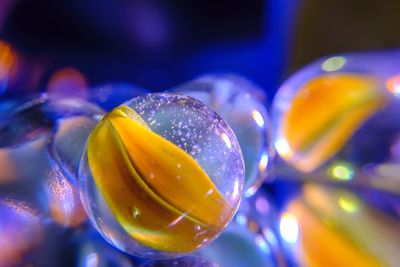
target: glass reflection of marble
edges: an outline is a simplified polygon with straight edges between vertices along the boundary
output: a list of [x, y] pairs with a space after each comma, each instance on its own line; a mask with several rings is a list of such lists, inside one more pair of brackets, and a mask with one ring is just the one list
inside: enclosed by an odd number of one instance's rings
[[10, 196], [16, 197], [36, 207], [40, 210], [54, 222], [67, 226], [76, 226], [83, 222], [86, 218], [79, 196], [79, 190], [76, 186], [77, 180], [77, 168], [87, 137], [99, 118], [103, 115], [103, 111], [95, 105], [76, 99], [65, 99], [59, 100], [49, 99], [44, 95], [32, 101], [13, 108], [7, 112], [7, 116], [3, 116], [0, 121], [0, 167], [2, 171], [0, 175], [0, 199], [6, 199]]
[[[400, 193], [400, 180], [396, 178], [400, 167], [400, 99], [400, 68], [398, 64], [400, 57], [400, 52], [383, 52], [381, 53], [365, 53], [335, 56], [321, 59], [301, 70], [286, 81], [279, 90], [273, 102], [273, 112], [272, 117], [274, 132], [274, 145], [280, 157], [296, 170], [307, 175], [296, 175], [304, 178], [322, 180], [332, 180], [370, 186], [391, 192]], [[275, 167], [278, 174], [286, 171], [279, 164]]]
[[245, 162], [246, 170], [246, 196], [252, 195], [262, 183], [268, 172], [268, 168], [273, 154], [270, 137], [270, 124], [268, 115], [265, 106], [263, 105], [266, 101], [263, 90], [244, 78], [235, 75], [228, 74], [224, 75], [206, 75], [192, 81], [179, 86], [171, 91], [193, 97], [209, 106], [228, 122], [236, 135], [241, 146]]
[[218, 238], [218, 239], [209, 246], [203, 248], [198, 252], [204, 258], [213, 262], [218, 266], [222, 267], [271, 266], [282, 267], [287, 266], [283, 255], [282, 250], [277, 233], [276, 224], [279, 217], [275, 205], [267, 195], [265, 191], [261, 189], [256, 194], [249, 198], [243, 199], [240, 207], [234, 219], [227, 229]]
[[382, 208], [382, 202], [391, 203], [387, 201], [391, 194], [385, 193], [377, 193], [370, 189], [365, 189], [353, 191], [337, 187], [330, 187], [309, 183], [302, 186], [298, 195], [287, 202], [286, 208], [282, 213], [280, 221], [280, 235], [285, 245], [289, 258], [301, 266], [352, 266], [356, 267], [383, 266], [398, 266], [398, 252], [400, 248], [400, 237], [399, 233], [400, 217], [398, 201], [393, 203], [391, 212]]
[[119, 249], [137, 256], [148, 257], [169, 257], [191, 252], [211, 242], [227, 225], [235, 213], [241, 197], [244, 180], [244, 167], [240, 147], [231, 129], [219, 116], [208, 107], [195, 99], [167, 93], [143, 95], [126, 102], [105, 116], [89, 137], [85, 153], [80, 165], [80, 177], [84, 204], [92, 223], [108, 241]]
[[80, 241], [79, 245], [80, 247], [78, 253], [76, 266], [79, 267], [130, 267], [137, 266], [129, 257], [129, 256], [121, 252], [109, 244], [93, 229], [89, 228], [85, 233], [80, 236], [78, 240]]
[[200, 266], [238, 267], [257, 266], [261, 267], [265, 266], [287, 267], [280, 242], [276, 226], [279, 218], [277, 210], [263, 189], [251, 197], [243, 199], [238, 211], [234, 219], [224, 232], [211, 244], [188, 256], [171, 260], [166, 260], [150, 261], [142, 266]]

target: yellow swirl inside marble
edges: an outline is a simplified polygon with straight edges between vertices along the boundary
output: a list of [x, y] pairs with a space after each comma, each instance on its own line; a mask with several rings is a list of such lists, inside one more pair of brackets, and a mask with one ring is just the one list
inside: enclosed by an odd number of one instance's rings
[[120, 106], [108, 114], [93, 131], [89, 138], [87, 150], [89, 167], [98, 189], [123, 229], [133, 238], [144, 245], [159, 250], [171, 252], [191, 252], [214, 237], [224, 228], [233, 215], [235, 209], [218, 190], [207, 174], [193, 158], [179, 147], [152, 131], [141, 117], [132, 109], [126, 106]]
[[288, 145], [284, 152], [280, 151], [280, 155], [291, 163], [297, 168], [306, 172], [312, 171], [321, 165], [337, 153], [352, 135], [367, 119], [378, 111], [386, 102], [387, 96], [375, 80], [367, 76], [351, 74], [332, 74], [330, 75], [322, 75], [306, 83], [297, 93], [294, 97], [289, 108], [284, 115], [281, 127], [281, 137]]

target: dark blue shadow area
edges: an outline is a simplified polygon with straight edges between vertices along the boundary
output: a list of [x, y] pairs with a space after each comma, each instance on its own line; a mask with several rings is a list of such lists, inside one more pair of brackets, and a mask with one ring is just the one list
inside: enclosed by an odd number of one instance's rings
[[248, 1], [195, 1], [188, 3], [184, 1], [173, 1], [167, 4], [161, 1], [131, 1], [131, 2], [103, 0], [99, 1], [73, 1], [62, 3], [46, 0], [40, 3], [25, 0], [18, 2], [5, 23], [2, 36], [26, 56], [33, 60], [44, 62], [45, 70], [36, 89], [43, 89], [54, 70], [67, 66], [76, 68], [84, 74], [91, 85], [112, 82], [129, 82], [151, 90], [165, 90], [194, 78], [205, 73], [230, 72], [241, 74], [262, 86], [271, 97], [282, 80], [286, 66], [288, 45], [291, 41], [290, 34], [298, 3], [293, 0], [282, 1], [276, 0], [246, 2]]

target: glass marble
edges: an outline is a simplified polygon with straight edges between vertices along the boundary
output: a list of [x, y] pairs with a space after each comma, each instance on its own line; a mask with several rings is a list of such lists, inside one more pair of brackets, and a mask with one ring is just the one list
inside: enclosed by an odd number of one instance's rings
[[47, 98], [47, 95], [42, 95], [31, 101], [12, 108], [0, 119], [0, 166], [2, 170], [0, 177], [0, 199], [5, 199], [12, 196], [25, 201], [39, 209], [51, 222], [70, 227], [76, 227], [87, 219], [81, 203], [77, 183], [77, 173], [79, 161], [83, 151], [86, 140], [90, 132], [104, 113], [100, 108], [83, 100], [66, 98], [59, 100]]
[[212, 74], [201, 77], [177, 87], [171, 91], [198, 99], [209, 106], [221, 116], [232, 128], [241, 146], [245, 163], [246, 171], [245, 196], [250, 196], [257, 190], [264, 180], [269, 172], [269, 168], [273, 152], [271, 138], [269, 117], [266, 109], [264, 105], [266, 98], [263, 90], [245, 78], [236, 75], [228, 74], [210, 75]]
[[[396, 174], [400, 168], [399, 140], [400, 136], [400, 102], [399, 98], [400, 86], [400, 68], [398, 64], [400, 57], [400, 52], [384, 52], [380, 53], [365, 53], [345, 55], [324, 58], [306, 67], [288, 79], [279, 89], [273, 102], [273, 113], [274, 145], [281, 159], [285, 161], [295, 170], [304, 174], [299, 176], [303, 178], [320, 180], [331, 180], [378, 188], [388, 191], [399, 193], [400, 180], [396, 178]], [[277, 164], [277, 174], [288, 171]]]
[[107, 114], [91, 133], [80, 166], [80, 175], [82, 198], [92, 223], [106, 240], [118, 248], [133, 255], [145, 257], [169, 257], [189, 253], [209, 243], [216, 238], [232, 219], [240, 202], [244, 180], [244, 164], [240, 147], [232, 131], [226, 122], [207, 106], [192, 98], [168, 93], [160, 93], [141, 96], [128, 101]]

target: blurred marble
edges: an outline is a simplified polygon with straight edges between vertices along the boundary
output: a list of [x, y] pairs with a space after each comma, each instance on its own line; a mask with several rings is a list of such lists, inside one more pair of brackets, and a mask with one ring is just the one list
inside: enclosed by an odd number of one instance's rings
[[18, 266], [23, 263], [29, 253], [43, 240], [44, 231], [43, 226], [41, 223], [41, 219], [40, 212], [34, 208], [28, 203], [10, 198], [0, 199], [0, 267]]
[[273, 151], [271, 143], [271, 132], [269, 117], [265, 107], [266, 97], [263, 90], [248, 80], [240, 76], [229, 74], [224, 74], [214, 75], [210, 74], [201, 77], [172, 89], [173, 92], [189, 96], [197, 99], [208, 105], [227, 121], [232, 128], [240, 143], [245, 161], [246, 173], [246, 196], [252, 195], [260, 186], [268, 174], [271, 160], [273, 156]]
[[280, 236], [288, 253], [289, 258], [301, 266], [398, 266], [398, 252], [400, 248], [400, 218], [399, 213], [388, 213], [371, 205], [371, 200], [374, 196], [370, 189], [364, 192], [358, 190], [352, 191], [339, 187], [325, 186], [307, 182], [296, 197], [289, 199], [285, 208], [282, 212], [280, 222]]
[[67, 227], [75, 227], [86, 220], [86, 216], [82, 207], [77, 186], [76, 169], [75, 165], [79, 162], [85, 141], [91, 130], [90, 125], [94, 126], [97, 120], [103, 115], [103, 111], [96, 106], [78, 99], [69, 99], [65, 98], [60, 100], [50, 99], [45, 94], [33, 100], [13, 108], [7, 112], [7, 116], [2, 117], [0, 121], [0, 165], [3, 170], [0, 176], [0, 199], [4, 199], [10, 196], [16, 196], [38, 208], [44, 216], [54, 222]]
[[52, 219], [59, 224], [68, 227], [76, 227], [86, 220], [86, 215], [80, 197], [80, 190], [75, 181], [71, 181], [63, 172], [59, 164], [47, 153], [46, 160], [48, 165], [44, 174], [44, 185], [48, 203], [48, 211]]
[[[388, 52], [350, 54], [323, 58], [307, 66], [288, 79], [280, 88], [274, 99], [272, 107], [272, 123], [274, 131], [274, 145], [280, 157], [275, 164], [277, 176], [293, 177], [318, 181], [332, 181], [376, 188], [399, 194], [400, 180], [396, 176], [400, 160], [398, 147], [400, 132], [400, 102], [399, 98], [400, 86], [399, 80], [400, 70], [398, 63], [400, 59], [400, 51]], [[305, 175], [297, 175], [298, 171]]]

